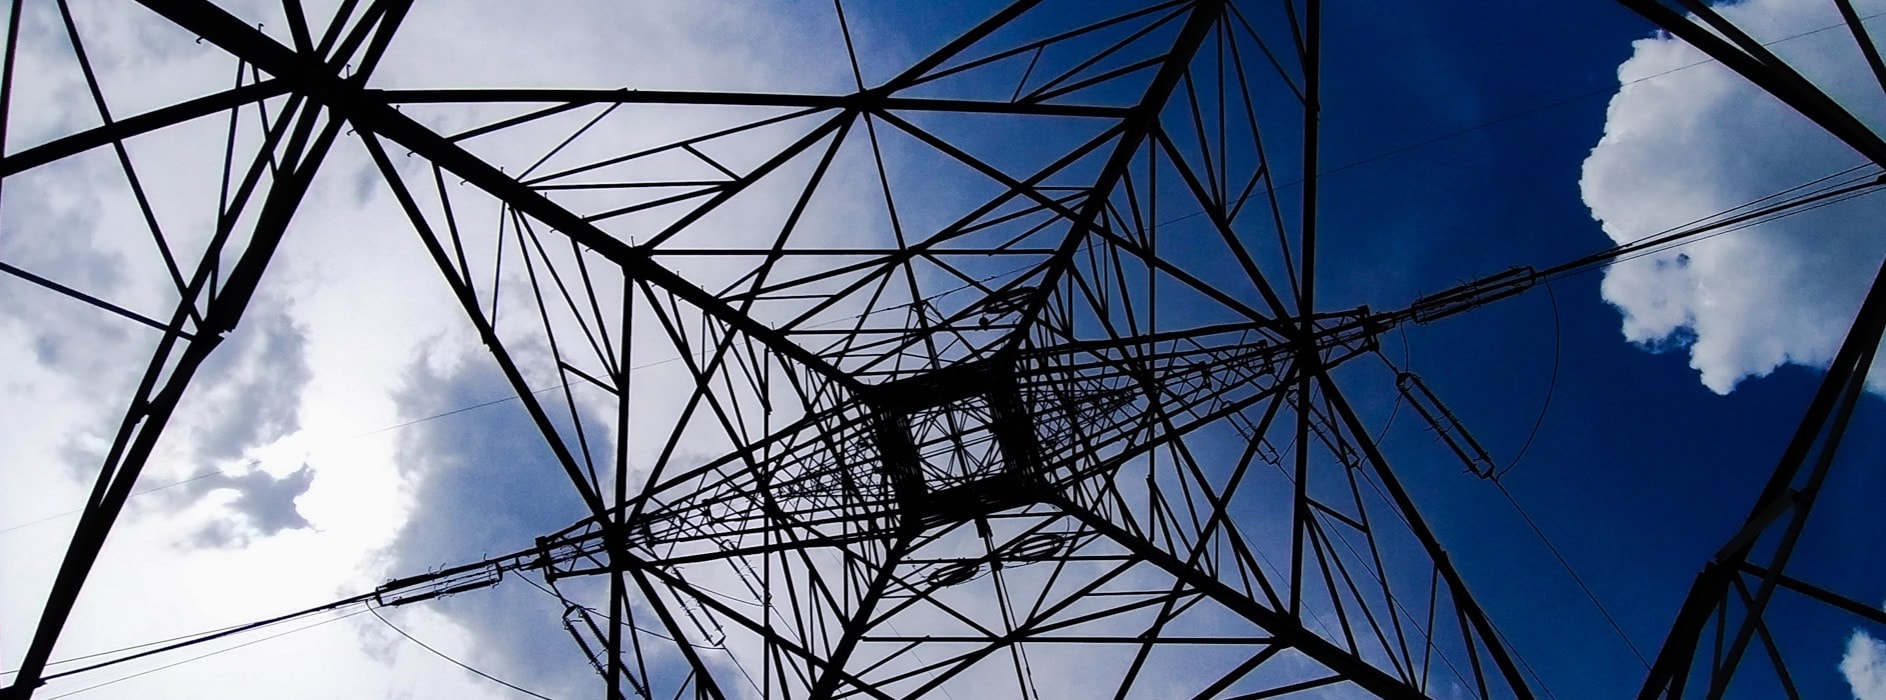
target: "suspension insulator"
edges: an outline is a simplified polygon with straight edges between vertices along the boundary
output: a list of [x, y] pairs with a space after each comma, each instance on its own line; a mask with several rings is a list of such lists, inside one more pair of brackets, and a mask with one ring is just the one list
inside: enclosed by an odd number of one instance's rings
[[1397, 386], [1403, 396], [1430, 427], [1464, 464], [1466, 471], [1484, 479], [1497, 479], [1497, 468], [1485, 449], [1473, 438], [1464, 425], [1439, 399], [1418, 376], [1408, 372], [1400, 372], [1397, 377]]

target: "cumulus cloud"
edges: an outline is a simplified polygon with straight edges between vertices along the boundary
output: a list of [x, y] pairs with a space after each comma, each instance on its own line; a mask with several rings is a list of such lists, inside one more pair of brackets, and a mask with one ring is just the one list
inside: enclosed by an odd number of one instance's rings
[[1886, 700], [1886, 644], [1857, 628], [1848, 639], [1846, 649], [1839, 664], [1839, 669], [1849, 686], [1855, 700]]
[[[200, 368], [138, 478], [137, 495], [115, 526], [59, 644], [60, 655], [112, 649], [278, 614], [358, 590], [390, 519], [363, 484], [391, 470], [390, 441], [348, 437], [389, 423], [375, 410], [391, 391], [388, 383], [346, 382], [379, 366], [353, 357], [336, 360], [335, 345], [366, 346], [402, 362], [409, 336], [427, 332], [402, 318], [388, 325], [415, 329], [401, 334], [356, 332], [362, 324], [404, 312], [432, 319], [453, 308], [419, 290], [384, 293], [345, 309], [355, 325], [336, 324], [312, 296], [346, 302], [376, 265], [402, 261], [381, 246], [354, 245], [375, 231], [355, 232], [365, 208], [329, 178], [316, 182], [304, 211], [327, 217], [301, 215], [240, 324]], [[31, 631], [44, 604], [76, 513], [82, 507], [160, 337], [158, 332], [9, 275], [0, 278], [0, 442], [0, 526], [15, 527], [0, 544], [0, 566], [9, 581], [0, 594], [0, 628]], [[112, 148], [100, 148], [7, 177], [0, 217], [0, 260], [151, 318], [169, 319], [180, 295]], [[115, 119], [227, 87], [238, 61], [142, 9], [79, 6], [72, 11]], [[353, 650], [353, 634], [331, 635], [317, 654], [258, 644], [256, 656], [223, 655], [96, 694], [151, 697], [376, 695], [340, 688], [410, 675], [372, 663]], [[183, 275], [193, 274], [215, 225], [227, 114], [131, 138], [125, 143], [151, 209]], [[10, 153], [98, 125], [99, 118], [53, 5], [26, 8], [7, 130]], [[272, 669], [244, 681], [192, 682], [217, 663]], [[220, 286], [245, 242], [253, 203], [215, 277]], [[31, 636], [11, 633], [0, 640], [0, 655], [16, 666]], [[346, 260], [349, 275], [321, 274], [321, 260]], [[345, 508], [309, 508], [342, 499], [321, 494], [348, 490]], [[65, 681], [67, 690], [103, 680], [95, 673]], [[232, 157], [238, 168], [253, 154], [239, 141]], [[344, 152], [323, 171], [347, 172]], [[239, 132], [255, 132], [254, 116], [244, 116]]]
[[[1824, 367], [1831, 361], [1886, 250], [1879, 226], [1886, 201], [1874, 195], [1611, 266], [1604, 276], [1602, 296], [1622, 312], [1625, 338], [1654, 351], [1686, 351], [1704, 386], [1727, 394], [1743, 379], [1764, 376], [1784, 364]], [[1798, 114], [1684, 42], [1662, 35], [1635, 42], [1633, 56], [1618, 68], [1622, 86], [1609, 105], [1604, 135], [1585, 163], [1581, 184], [1584, 200], [1613, 242], [1631, 242], [1861, 164], [1865, 160]], [[1779, 54], [1854, 113], [1878, 126], [1886, 101], [1845, 28], [1818, 31], [1839, 23], [1833, 4], [1750, 0], [1717, 9]], [[1886, 391], [1886, 378], [1876, 371], [1870, 384], [1875, 391]]]
[[[409, 575], [526, 548], [537, 537], [560, 529], [582, 518], [586, 511], [520, 404], [508, 401], [414, 425], [402, 436], [398, 457], [413, 486], [413, 510], [389, 551], [392, 571]], [[477, 639], [481, 656], [538, 689], [578, 685], [589, 673], [559, 623], [564, 609], [554, 599], [524, 583], [508, 584], [450, 599], [434, 606]], [[411, 369], [400, 402], [403, 414], [417, 420], [484, 403], [511, 393], [511, 388], [489, 361], [465, 361], [442, 371], [421, 360]]]
[[414, 484], [415, 508], [394, 549], [400, 564], [415, 566], [455, 563], [529, 546], [534, 537], [561, 529], [587, 514], [555, 459], [518, 402], [484, 405], [513, 391], [490, 363], [467, 362], [440, 373], [421, 362], [413, 369], [401, 399], [403, 413], [417, 420], [478, 405], [483, 407], [414, 425], [402, 436], [398, 459]]
[[[343, 146], [324, 167], [251, 311], [194, 385], [147, 477], [190, 474], [297, 440], [310, 452], [286, 468], [238, 470], [193, 483], [182, 492], [215, 507], [217, 521], [126, 517], [113, 542], [175, 541], [176, 524], [199, 549], [179, 553], [152, 546], [117, 547], [131, 556], [105, 560], [85, 593], [94, 624], [74, 623], [62, 644], [77, 649], [110, 648], [257, 617], [356, 590], [359, 579], [412, 574], [519, 548], [583, 515], [568, 485], [516, 404], [503, 404], [391, 432], [384, 428], [512, 394], [485, 359], [402, 365], [421, 343], [470, 346], [469, 334], [450, 335], [462, 314], [442, 294], [431, 271], [357, 151]], [[728, 3], [613, 4], [605, 16], [536, 12], [496, 2], [488, 13], [441, 2], [416, 9], [374, 83], [381, 87], [499, 84], [826, 90], [846, 83], [835, 24], [821, 13], [815, 27]], [[5, 257], [160, 318], [169, 292], [126, 194], [97, 188], [117, 173], [102, 151], [7, 180], [8, 229], [33, 232], [6, 239]], [[62, 306], [0, 309], [0, 353], [31, 360], [0, 372], [33, 388], [7, 415], [20, 416], [0, 445], [0, 462], [76, 464], [78, 474], [97, 467], [102, 438], [67, 443], [83, 460], [48, 460], [15, 446], [18, 433], [46, 442], [90, 421], [111, 427], [153, 335], [134, 347], [116, 337], [145, 332], [96, 313], [66, 319]], [[595, 680], [558, 624], [561, 606], [513, 577], [498, 588], [397, 611], [417, 612], [419, 637], [473, 645], [467, 660], [548, 693]], [[266, 658], [225, 656], [164, 674], [119, 687], [143, 697], [202, 694], [205, 687], [243, 695], [375, 695], [336, 684], [396, 685], [426, 666], [355, 653], [348, 638], [315, 654], [281, 647]], [[191, 139], [221, 136], [219, 119], [137, 138], [140, 161], [167, 165], [160, 184], [192, 189], [155, 197], [168, 230], [201, 236], [207, 205], [194, 218], [168, 216], [171, 202], [212, 202], [218, 152]], [[138, 85], [201, 94], [150, 76], [227, 76], [168, 60], [105, 60], [108, 45], [135, 59], [140, 41], [95, 41], [100, 65], [120, 67], [107, 90], [115, 99]], [[53, 424], [41, 396], [77, 403], [65, 384], [96, 376], [95, 367], [111, 368], [116, 390], [81, 418]], [[39, 591], [9, 584], [5, 601], [8, 628], [27, 628]], [[654, 406], [638, 415], [676, 414], [679, 393], [658, 391], [664, 378], [644, 377], [636, 388]], [[47, 106], [38, 134], [16, 122], [14, 131], [41, 140], [79, 129]], [[68, 72], [40, 87], [68, 96], [63, 111], [82, 113], [86, 96]], [[59, 552], [46, 546], [23, 566], [8, 558], [6, 569], [48, 579]], [[190, 57], [228, 58], [184, 35], [174, 42]], [[0, 490], [0, 499], [47, 499], [50, 486]], [[114, 104], [120, 116], [175, 100], [140, 99]], [[394, 527], [399, 533], [377, 561], [360, 555]], [[241, 662], [195, 685], [184, 674]], [[464, 697], [465, 692], [427, 683], [424, 695]], [[228, 681], [246, 674], [274, 684], [266, 690]], [[77, 323], [97, 324], [115, 336], [77, 334]], [[404, 372], [406, 391], [389, 398], [389, 378]], [[14, 659], [25, 640], [13, 637], [0, 650]], [[501, 46], [484, 38], [502, 33], [525, 39]], [[260, 15], [269, 30], [280, 36], [286, 22]], [[48, 326], [62, 330], [31, 336], [14, 330]], [[664, 367], [665, 380], [685, 384], [687, 376]], [[706, 25], [710, 35], [679, 31], [680, 25]], [[536, 39], [553, 34], [567, 40], [546, 48]], [[56, 482], [75, 501], [83, 487]], [[459, 17], [419, 16], [434, 11], [463, 11]], [[654, 451], [660, 440], [644, 440], [633, 449]], [[387, 505], [398, 487], [406, 503]], [[490, 691], [481, 679], [456, 679]], [[529, 29], [564, 23], [559, 32]], [[692, 442], [682, 449], [718, 451]]]

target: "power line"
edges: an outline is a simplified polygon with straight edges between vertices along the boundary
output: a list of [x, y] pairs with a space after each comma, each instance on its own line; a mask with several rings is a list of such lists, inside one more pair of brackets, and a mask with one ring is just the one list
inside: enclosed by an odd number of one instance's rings
[[[254, 622], [221, 628], [200, 633], [128, 646], [119, 649], [60, 660], [47, 665], [57, 665], [159, 645], [165, 645], [133, 654], [45, 676], [42, 680], [50, 680], [100, 669], [250, 631], [261, 629], [312, 615], [339, 609], [363, 602], [370, 597], [364, 595], [347, 598], [302, 610]], [[5, 673], [18, 673], [16, 669]]]
[[[1586, 100], [1615, 93], [1625, 87], [1645, 82], [1704, 65], [1720, 63], [1716, 59], [1710, 58], [1620, 83], [1615, 88], [1608, 87], [1576, 94], [1437, 135], [1317, 172], [1315, 177], [1323, 177], [1380, 161], [1431, 145], [1451, 140], [1495, 126]], [[1797, 39], [1843, 27], [1845, 23], [1838, 23], [1764, 42], [1761, 46], [1773, 46]], [[1202, 210], [1182, 215], [1158, 223], [1164, 225], [1204, 215], [1206, 211]], [[1274, 185], [1272, 191], [1303, 185], [1303, 179]], [[1236, 199], [1230, 204], [1237, 205], [1262, 193], [1252, 192]], [[1860, 18], [1864, 21], [1886, 16], [1886, 13], [1878, 13]]]
[[545, 696], [523, 688], [498, 678], [458, 660], [426, 644], [392, 623], [380, 614], [375, 607], [370, 606], [365, 609], [381, 622], [403, 637], [429, 652], [459, 667], [479, 676], [507, 687], [520, 693], [543, 700], [553, 700]]
[[[1607, 88], [1603, 90], [1584, 93], [1507, 115], [1319, 172], [1317, 176], [1324, 176], [1388, 158], [1412, 150], [1581, 100], [1610, 93], [1613, 89]], [[1713, 231], [1690, 240], [1675, 240], [1691, 236], [1703, 229], [1698, 229], [1682, 236], [1675, 236], [1676, 229], [1666, 230], [1663, 234], [1650, 236], [1611, 249], [1609, 257], [1602, 253], [1587, 260], [1601, 256], [1607, 257], [1607, 263], [1623, 262], [1741, 229], [1759, 222], [1755, 221], [1744, 221], [1735, 226]], [[354, 435], [349, 439], [356, 439], [404, 428], [491, 406], [520, 400], [520, 396], [512, 395], [452, 409]], [[1813, 182], [1690, 222], [1695, 224], [1710, 220], [1789, 192], [1845, 174], [1854, 172], [1865, 166], [1858, 166]], [[1712, 59], [1681, 66], [1621, 83], [1620, 87], [1641, 83], [1691, 68], [1718, 62]], [[1815, 209], [1865, 194], [1869, 191], [1841, 192], [1839, 198], [1828, 201], [1816, 202], [1811, 206], [1778, 214], [1779, 218]], [[220, 474], [227, 475], [232, 470], [225, 469], [203, 473], [177, 482], [134, 493], [134, 496], [167, 489]], [[83, 509], [75, 509], [0, 529], [1, 534], [79, 513]], [[1844, 25], [1832, 25], [1785, 37], [1763, 44], [1769, 46], [1837, 28]], [[829, 321], [822, 326], [912, 306], [914, 302], [856, 315], [848, 318]], [[631, 372], [680, 361], [682, 357], [673, 357], [630, 367]], [[1654, 244], [1639, 251], [1633, 250], [1626, 253], [1628, 249], [1664, 235], [1672, 235], [1668, 245]], [[1022, 273], [1032, 268], [1026, 265], [1005, 272], [984, 277], [980, 280], [985, 282]], [[974, 285], [966, 284], [925, 297], [918, 301], [929, 301], [962, 291]], [[1546, 403], [1549, 405], [1556, 384], [1559, 349], [1555, 346], [1554, 372], [1552, 383], [1548, 388]], [[1158, 225], [1165, 225], [1203, 215], [1202, 210], [1168, 219]], [[570, 382], [565, 382], [531, 391], [532, 395], [545, 393], [569, 386]], [[1566, 276], [1586, 271], [1586, 269], [1571, 269], [1561, 266]], [[1526, 452], [1523, 446], [1520, 452], [1506, 469], [1510, 470]], [[1526, 443], [1528, 448], [1539, 429], [1536, 424]], [[1559, 323], [1557, 304], [1554, 296], [1555, 329]], [[1302, 184], [1298, 181], [1276, 186], [1280, 188]], [[1868, 20], [1886, 15], [1879, 13], [1862, 18]], [[259, 460], [253, 460], [243, 466], [255, 466]], [[1241, 202], [1257, 193], [1253, 193], [1237, 200]], [[1551, 277], [1543, 277], [1549, 286]], [[706, 350], [696, 356], [706, 356]], [[1539, 422], [1543, 423], [1544, 409]]]
[[1616, 619], [1600, 601], [1592, 590], [1519, 503], [1499, 481], [1493, 481], [1494, 485], [1534, 533], [1544, 544], [1587, 597], [1599, 611], [1615, 632], [1648, 672], [1650, 664], [1625, 632]]
[[1545, 284], [1553, 315], [1554, 341], [1552, 369], [1539, 415], [1526, 439], [1508, 464], [1495, 475], [1503, 476], [1517, 466], [1532, 446], [1544, 423], [1554, 396], [1560, 373], [1563, 344], [1562, 323], [1559, 306], [1550, 280], [1545, 280]]
[[[245, 642], [190, 658], [181, 660], [87, 687], [53, 696], [49, 700], [71, 696], [97, 689], [135, 678], [215, 656], [266, 641], [314, 628], [357, 615], [364, 611], [357, 611], [257, 639]], [[72, 671], [64, 673], [47, 676], [46, 680], [61, 676], [69, 675], [79, 671]]]
[[[1810, 206], [1800, 207], [1787, 211], [1780, 211], [1791, 202], [1784, 203], [1739, 219], [1718, 222], [1687, 231], [1669, 230], [1665, 234], [1649, 236], [1611, 250], [1611, 262], [1618, 262], [1651, 254], [1753, 225], [1762, 214], [1775, 214], [1777, 218], [1828, 205], [1867, 193], [1867, 190], [1838, 192], [1839, 198], [1827, 199], [1826, 195], [1841, 189], [1841, 185], [1833, 185], [1794, 200], [1790, 203], [1797, 204], [1821, 197], [1823, 201], [1812, 201]], [[312, 610], [259, 623], [218, 630], [189, 637], [182, 637], [142, 644], [114, 651], [63, 660], [58, 663], [68, 663], [105, 654], [150, 646], [187, 638], [185, 642], [47, 677], [48, 679], [96, 669], [184, 646], [200, 643], [238, 632], [252, 630], [318, 611]], [[1502, 493], [1553, 554], [1626, 643], [1642, 663], [1643, 657], [1625, 634], [1615, 619], [1598, 600], [1592, 591], [1530, 517], [1503, 486], [1499, 486]], [[1555, 337], [1554, 369], [1541, 410], [1541, 414], [1526, 442], [1514, 459], [1501, 474], [1513, 468], [1531, 445], [1539, 430], [1554, 394], [1561, 360], [1561, 335], [1559, 311], [1555, 295], [1549, 286], [1551, 277], [1547, 276], [1548, 293], [1551, 297], [1554, 315]], [[356, 435], [354, 439], [405, 427], [519, 399], [516, 395], [474, 404]], [[1692, 223], [1709, 221], [1762, 202], [1853, 172], [1860, 168], [1853, 168], [1740, 206], [1731, 208]], [[375, 616], [404, 636], [426, 649], [475, 673], [524, 693], [538, 697], [542, 696], [510, 684], [465, 665], [411, 637], [375, 612]], [[187, 479], [138, 492], [142, 494], [171, 488], [220, 474], [226, 474], [231, 470], [219, 470], [201, 474]], [[129, 676], [119, 680], [123, 680], [227, 651], [226, 649]], [[1572, 269], [1571, 265], [1559, 267], [1560, 274], [1574, 274], [1596, 268], [1594, 266], [1579, 266], [1585, 269]], [[5, 532], [70, 514], [65, 513], [18, 525], [0, 531]], [[677, 361], [681, 358], [672, 358], [633, 367], [632, 371]], [[558, 389], [562, 385], [558, 385], [536, 390], [530, 393], [541, 393]], [[279, 634], [231, 647], [236, 648], [279, 636]], [[1732, 223], [1736, 225], [1715, 230], [1710, 229]], [[1700, 231], [1708, 231], [1707, 235], [1695, 236]], [[252, 466], [260, 462], [252, 460], [247, 466]], [[299, 631], [304, 627], [283, 634]], [[332, 605], [322, 609], [332, 609]], [[1627, 254], [1617, 255], [1620, 251]], [[1850, 179], [1847, 183], [1856, 182]]]
[[[230, 476], [239, 468], [258, 466], [261, 460], [251, 460], [247, 463], [228, 468], [207, 470], [182, 480], [134, 492], [133, 496], [143, 495], [176, 487], [218, 475]], [[84, 509], [75, 509], [40, 518], [36, 520], [20, 523], [0, 530], [2, 534], [64, 517], [81, 513]]]

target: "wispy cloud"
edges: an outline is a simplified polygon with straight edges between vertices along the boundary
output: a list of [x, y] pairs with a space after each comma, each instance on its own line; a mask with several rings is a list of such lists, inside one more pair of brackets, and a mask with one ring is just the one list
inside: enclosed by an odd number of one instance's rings
[[199, 494], [226, 492], [233, 494], [225, 506], [237, 517], [215, 519], [200, 528], [191, 542], [197, 546], [223, 548], [244, 546], [253, 537], [269, 537], [286, 530], [309, 528], [310, 524], [295, 507], [295, 499], [306, 492], [313, 478], [313, 470], [306, 465], [286, 476], [276, 477], [266, 472], [255, 471], [235, 476], [219, 473], [196, 483], [190, 490]]

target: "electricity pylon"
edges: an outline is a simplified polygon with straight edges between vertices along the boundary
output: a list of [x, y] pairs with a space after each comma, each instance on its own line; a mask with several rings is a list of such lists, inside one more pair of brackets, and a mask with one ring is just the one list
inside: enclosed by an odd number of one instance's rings
[[[108, 533], [196, 369], [240, 318], [319, 167], [343, 140], [357, 146], [404, 220], [375, 224], [416, 234], [587, 512], [526, 550], [406, 578], [331, 605], [410, 605], [486, 587], [511, 574], [537, 577], [564, 599], [571, 648], [595, 668], [604, 697], [907, 697], [966, 688], [1028, 696], [1307, 696], [1340, 687], [1384, 697], [1532, 697], [1537, 683], [1480, 606], [1332, 372], [1371, 353], [1386, 330], [1463, 313], [1555, 278], [1722, 227], [1716, 221], [1546, 268], [1506, 270], [1390, 311], [1318, 306], [1320, 3], [1186, 0], [1123, 8], [1025, 0], [1006, 6], [886, 79], [867, 83], [838, 5], [854, 89], [818, 94], [575, 88], [381, 88], [374, 79], [413, 3], [377, 0], [316, 14], [289, 2], [271, 24], [198, 0], [142, 3], [235, 66], [235, 84], [129, 117], [110, 113], [65, 4], [58, 8], [103, 123], [6, 155], [0, 175], [11, 177], [111, 148], [141, 210], [150, 212], [127, 141], [182, 125], [225, 119], [229, 167], [217, 218], [193, 268], [177, 261], [169, 233], [146, 216], [176, 284], [176, 310], [159, 320], [11, 265], [9, 273], [162, 332], [162, 338], [103, 467], [9, 696], [32, 695]], [[1886, 155], [1878, 135], [1703, 6], [1624, 3], [1747, 76], [1874, 161]], [[1727, 567], [1764, 576], [1733, 654], [1760, 636], [1761, 601], [1794, 580], [1748, 563], [1742, 535], [1700, 581], [1645, 692], [1679, 693], [1699, 619], [1725, 599]], [[1872, 355], [1854, 340], [1806, 424], [1836, 443]], [[1493, 477], [1483, 450], [1423, 382], [1407, 378], [1408, 400], [1474, 473]], [[1759, 532], [1782, 493], [1806, 510], [1789, 466], [1750, 523]], [[656, 360], [680, 369], [652, 402], [634, 370]], [[1876, 342], [1881, 330], [1871, 300], [1854, 337]], [[1813, 203], [1795, 198], [1743, 216], [1752, 221]], [[16, 3], [5, 76], [12, 85], [20, 11]]]

